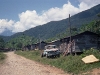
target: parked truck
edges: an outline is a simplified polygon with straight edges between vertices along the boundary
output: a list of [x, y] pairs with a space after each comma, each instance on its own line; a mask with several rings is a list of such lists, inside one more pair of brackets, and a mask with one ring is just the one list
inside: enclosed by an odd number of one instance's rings
[[45, 49], [42, 54], [41, 57], [45, 57], [49, 58], [56, 57], [60, 57], [60, 51], [57, 47], [56, 45], [49, 45], [45, 46]]

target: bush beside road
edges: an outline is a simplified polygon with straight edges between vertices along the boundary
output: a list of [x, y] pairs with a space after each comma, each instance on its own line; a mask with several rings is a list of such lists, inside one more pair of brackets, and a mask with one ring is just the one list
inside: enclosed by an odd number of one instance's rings
[[5, 54], [0, 52], [0, 63], [1, 63], [5, 60], [6, 56]]

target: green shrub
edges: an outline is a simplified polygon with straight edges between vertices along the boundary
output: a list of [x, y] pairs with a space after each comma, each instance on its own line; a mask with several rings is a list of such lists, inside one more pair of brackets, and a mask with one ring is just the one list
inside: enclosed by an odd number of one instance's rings
[[6, 57], [6, 55], [2, 53], [0, 53], [0, 62], [4, 60]]

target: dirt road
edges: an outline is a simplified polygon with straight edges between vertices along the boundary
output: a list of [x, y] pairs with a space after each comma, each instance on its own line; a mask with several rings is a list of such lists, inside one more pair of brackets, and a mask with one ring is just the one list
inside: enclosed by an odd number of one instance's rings
[[5, 62], [0, 68], [0, 75], [68, 75], [70, 74], [66, 74], [61, 70], [54, 67], [51, 67], [47, 65], [43, 65], [39, 63], [32, 61], [21, 56], [14, 54], [14, 52], [8, 52], [7, 54], [6, 52], [7, 58]]

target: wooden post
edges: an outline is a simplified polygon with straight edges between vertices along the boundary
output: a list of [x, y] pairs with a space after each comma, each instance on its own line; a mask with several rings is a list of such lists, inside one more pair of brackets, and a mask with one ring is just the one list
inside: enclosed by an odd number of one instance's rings
[[[70, 43], [72, 42], [72, 38], [71, 35], [72, 37], [71, 32], [71, 28], [70, 17], [70, 13], [69, 15], [69, 21], [70, 33]], [[72, 54], [72, 45], [70, 48], [70, 54]]]
[[74, 45], [75, 57], [77, 55], [76, 52], [75, 46], [75, 42], [74, 40]]

